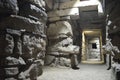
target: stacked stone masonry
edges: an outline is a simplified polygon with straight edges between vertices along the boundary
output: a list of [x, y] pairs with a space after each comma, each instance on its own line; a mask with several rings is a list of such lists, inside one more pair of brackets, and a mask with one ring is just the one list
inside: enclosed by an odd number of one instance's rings
[[71, 1], [72, 0], [57, 0], [53, 2], [49, 2], [49, 0], [47, 0], [45, 1], [50, 3], [47, 3], [48, 9], [47, 7], [48, 11], [48, 22], [49, 22], [47, 30], [48, 42], [47, 51], [46, 55], [45, 62], [46, 65], [57, 66], [59, 65], [60, 66], [72, 67], [77, 66], [78, 62], [77, 61], [77, 54], [79, 54], [79, 46], [73, 45], [73, 33], [72, 26], [70, 22], [71, 20], [71, 16], [79, 16], [79, 12], [78, 8], [74, 8], [72, 7], [64, 9], [60, 9], [59, 6], [59, 4]]
[[45, 9], [45, 1], [43, 0], [0, 0], [0, 80], [36, 80], [38, 76], [42, 74], [42, 65], [44, 64], [44, 60], [46, 48], [46, 28], [47, 15]]
[[107, 27], [106, 25], [107, 29], [106, 27], [107, 31], [107, 38], [110, 39], [111, 39], [111, 44], [113, 45], [112, 52], [114, 54], [113, 58], [114, 64], [112, 64], [112, 70], [114, 77], [113, 75], [114, 79], [112, 80], [120, 80], [120, 75], [119, 77], [120, 73], [120, 36], [119, 38], [120, 34], [120, 26], [119, 28], [120, 24], [120, 13], [119, 9], [120, 5], [120, 1], [119, 0], [111, 1], [113, 0], [108, 1], [110, 0], [106, 0], [107, 5], [106, 8], [106, 23]]

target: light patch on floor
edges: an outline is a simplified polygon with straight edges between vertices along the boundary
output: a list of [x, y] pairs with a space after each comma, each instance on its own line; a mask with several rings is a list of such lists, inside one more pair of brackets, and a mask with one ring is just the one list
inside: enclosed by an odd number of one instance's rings
[[38, 78], [38, 80], [112, 80], [111, 77], [111, 72], [110, 70], [106, 70], [107, 68], [105, 65], [101, 64], [102, 65], [98, 64], [93, 64], [95, 65], [89, 64], [81, 64], [79, 65], [80, 69], [78, 70], [74, 70], [70, 68], [58, 67], [53, 67], [55, 68], [51, 67], [46, 67], [45, 66], [43, 75]]

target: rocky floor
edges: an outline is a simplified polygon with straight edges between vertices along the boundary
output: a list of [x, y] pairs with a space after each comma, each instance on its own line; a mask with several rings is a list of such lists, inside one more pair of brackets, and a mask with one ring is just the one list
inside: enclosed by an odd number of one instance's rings
[[102, 64], [103, 65], [93, 64], [95, 65], [91, 64], [81, 64], [79, 65], [80, 69], [78, 70], [74, 70], [70, 68], [66, 68], [58, 66], [54, 68], [52, 67], [46, 67], [45, 66], [43, 75], [38, 78], [38, 80], [113, 80], [111, 77], [111, 72], [110, 70], [106, 70], [107, 68], [106, 66]]

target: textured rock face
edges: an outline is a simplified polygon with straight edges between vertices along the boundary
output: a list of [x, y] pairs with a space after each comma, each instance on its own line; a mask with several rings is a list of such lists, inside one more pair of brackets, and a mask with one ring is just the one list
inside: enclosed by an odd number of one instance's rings
[[[0, 16], [1, 20], [0, 21], [0, 79], [3, 80], [36, 80], [38, 75], [41, 75], [42, 73], [42, 66], [44, 65], [44, 61], [46, 46], [46, 24], [47, 16], [45, 12], [45, 5], [43, 0], [28, 0], [24, 1], [20, 0], [0, 0]], [[8, 16], [5, 16], [6, 15]]]
[[[70, 23], [72, 15], [73, 16], [79, 16], [79, 9], [76, 7], [62, 8], [60, 8], [60, 6], [61, 4], [72, 0], [58, 0], [52, 1], [54, 0], [48, 1], [50, 0], [45, 0], [47, 5], [47, 11], [49, 24], [48, 25], [47, 31], [48, 41], [47, 52], [45, 60], [45, 64], [48, 65], [56, 65], [54, 66], [58, 65], [65, 66], [69, 67], [74, 65], [75, 67], [77, 64], [78, 63], [74, 62], [77, 58], [78, 57], [71, 58], [74, 56], [78, 54], [79, 52], [79, 46], [77, 46], [73, 45], [73, 32], [71, 23]], [[74, 0], [76, 1], [78, 0]]]
[[45, 22], [47, 19], [47, 15], [44, 10], [43, 10], [37, 6], [30, 3], [24, 2], [26, 3], [20, 3], [21, 8], [20, 6], [20, 8], [21, 12], [20, 10], [20, 15], [28, 17], [32, 19], [36, 19], [40, 21]]
[[59, 21], [55, 23], [49, 25], [49, 27], [47, 31], [47, 35], [50, 37], [48, 38], [53, 37], [58, 37], [59, 39], [60, 36], [63, 37], [66, 35], [67, 36], [73, 36], [72, 29], [70, 23], [67, 21]]
[[79, 47], [74, 45], [73, 44], [73, 40], [72, 38], [73, 34], [71, 24], [67, 21], [63, 20], [65, 21], [59, 21], [49, 24], [49, 28], [47, 29], [48, 41], [48, 45], [46, 59], [46, 65], [50, 65], [54, 66], [52, 65], [56, 66], [58, 65], [62, 66], [71, 67], [78, 64], [77, 63], [76, 61], [75, 63], [75, 59], [77, 59], [77, 57], [73, 58], [73, 56], [77, 55], [79, 52]]
[[17, 14], [19, 9], [17, 5], [17, 0], [0, 0], [0, 14], [9, 14], [14, 13], [12, 14]]
[[119, 38], [120, 32], [120, 26], [119, 28], [120, 24], [120, 21], [119, 23], [120, 19], [120, 10], [119, 12], [120, 2], [118, 1], [110, 1], [112, 2], [106, 1], [107, 5], [106, 7], [107, 7], [106, 11], [107, 15], [107, 21], [106, 19], [107, 24], [106, 28], [107, 26], [108, 37], [111, 38], [111, 43], [116, 47], [112, 48], [115, 49], [111, 52], [114, 53], [113, 59], [114, 63], [113, 65], [112, 63], [112, 72], [114, 76], [113, 75], [114, 79], [115, 80], [120, 80], [120, 77], [117, 75], [120, 75], [120, 36]]
[[45, 8], [45, 1], [43, 0], [24, 0], [31, 3], [41, 8]]
[[108, 1], [107, 6], [107, 11], [106, 9], [107, 15], [107, 21], [106, 19], [107, 23], [107, 24], [106, 28], [107, 26], [108, 37], [111, 38], [111, 43], [115, 46], [117, 47], [113, 49], [117, 50], [118, 51], [114, 51], [115, 56], [114, 57], [115, 60], [116, 58], [119, 63], [120, 61], [120, 53], [119, 55], [120, 51], [119, 53], [120, 48], [120, 44], [119, 46], [120, 41], [119, 43], [120, 37], [118, 37], [120, 33], [119, 34], [120, 28], [119, 27], [120, 23], [119, 22], [120, 18], [120, 14], [118, 13], [120, 13], [118, 7], [119, 9], [120, 3], [119, 5], [119, 1], [112, 1], [110, 4]]

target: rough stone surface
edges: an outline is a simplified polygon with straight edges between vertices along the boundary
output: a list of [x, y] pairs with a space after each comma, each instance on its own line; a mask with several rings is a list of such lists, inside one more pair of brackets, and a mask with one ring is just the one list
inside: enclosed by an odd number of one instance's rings
[[120, 38], [120, 37], [118, 37], [120, 34], [119, 32], [120, 30], [119, 26], [120, 24], [119, 20], [120, 22], [120, 13], [119, 9], [120, 5], [119, 3], [120, 3], [119, 1], [110, 1], [112, 2], [106, 1], [107, 4], [106, 9], [106, 16], [107, 14], [106, 19], [107, 27], [106, 25], [107, 31], [107, 37], [111, 38], [111, 44], [114, 45], [111, 52], [113, 53], [113, 59], [112, 70], [113, 80], [120, 80], [120, 77], [117, 75], [120, 75], [120, 40], [119, 42]]
[[0, 62], [1, 62], [2, 65], [0, 66], [6, 66], [19, 65], [25, 65], [26, 64], [24, 60], [20, 57], [17, 59], [18, 58], [7, 56], [9, 57], [3, 58], [2, 58]]
[[69, 9], [64, 9], [66, 10], [60, 9], [62, 10], [56, 10], [48, 12], [48, 17], [55, 17], [62, 16], [66, 16], [79, 15], [79, 8], [71, 8]]
[[18, 8], [17, 4], [17, 0], [0, 0], [0, 14], [17, 14], [19, 9]]
[[18, 67], [13, 67], [11, 68], [5, 68], [4, 71], [5, 69], [5, 73], [6, 75], [4, 76], [14, 76], [18, 74], [19, 72]]
[[[0, 0], [0, 27], [1, 25], [0, 30], [0, 80], [36, 80], [38, 75], [39, 76], [42, 75], [43, 71], [42, 72], [42, 67], [44, 64], [44, 60], [46, 48], [46, 25], [47, 16], [44, 8], [45, 6], [44, 1], [42, 0], [25, 0], [27, 1], [19, 0]], [[6, 17], [4, 14], [4, 13], [8, 15]], [[18, 12], [18, 8], [19, 8], [19, 12]], [[17, 11], [18, 13], [17, 15]]]
[[66, 20], [70, 20], [72, 18], [69, 16], [64, 16], [62, 17], [54, 17], [47, 19], [51, 22], [57, 21], [64, 20], [62, 21]]
[[45, 63], [47, 65], [55, 66], [57, 65], [69, 67], [76, 66], [77, 64], [78, 63], [74, 62], [76, 58], [72, 58], [70, 57], [79, 53], [79, 47], [74, 45], [73, 44], [73, 40], [72, 38], [73, 34], [71, 24], [67, 21], [58, 21], [50, 24], [49, 25], [49, 26], [47, 30], [48, 39], [49, 39], [48, 45], [46, 58]]
[[[12, 15], [11, 16], [2, 21], [0, 25], [1, 27], [1, 29], [11, 28], [12, 29], [19, 30], [23, 30], [24, 31], [25, 30], [29, 32], [34, 32], [32, 33], [40, 34], [41, 36], [45, 36], [41, 34], [44, 34], [44, 28], [45, 30], [44, 26], [45, 27], [44, 23], [42, 23], [38, 21], [33, 20], [29, 18], [24, 17], [20, 16]], [[16, 22], [17, 23], [14, 22], [15, 20]]]
[[44, 22], [46, 22], [47, 18], [47, 14], [41, 9], [38, 7], [32, 4], [26, 3], [21, 3], [20, 6], [21, 6], [20, 9], [20, 15], [31, 18], [31, 19], [38, 20]]
[[[86, 7], [88, 8], [90, 7], [98, 8], [95, 6], [98, 6], [98, 1], [94, 2], [96, 1], [91, 2], [93, 1], [83, 1], [75, 0], [71, 0], [73, 1], [69, 1], [62, 3], [58, 4], [61, 6], [58, 8], [63, 9], [71, 8], [76, 7], [82, 8], [81, 7], [87, 8]], [[88, 9], [88, 10], [89, 10], [90, 9]]]
[[[68, 36], [72, 36], [72, 29], [70, 23], [67, 21], [60, 21], [50, 24], [48, 29], [47, 32], [48, 37], [58, 37], [58, 39], [61, 34], [62, 38], [63, 37], [67, 35]], [[54, 28], [54, 32], [53, 30]], [[62, 36], [62, 35], [63, 35], [64, 36]]]
[[31, 3], [39, 7], [40, 8], [46, 7], [45, 6], [45, 1], [43, 0], [24, 0]]

